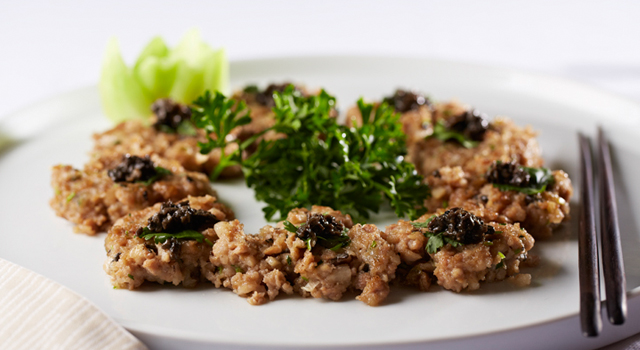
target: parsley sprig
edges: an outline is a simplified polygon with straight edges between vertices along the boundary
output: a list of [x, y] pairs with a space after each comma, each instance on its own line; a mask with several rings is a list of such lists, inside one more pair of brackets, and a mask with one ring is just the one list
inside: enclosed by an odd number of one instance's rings
[[434, 126], [433, 134], [428, 137], [433, 137], [441, 141], [455, 140], [456, 141], [466, 148], [474, 148], [478, 146], [480, 142], [471, 140], [467, 138], [462, 134], [456, 131], [450, 130], [446, 127], [442, 121], [437, 121]]
[[216, 180], [223, 170], [230, 166], [241, 164], [242, 160], [242, 151], [256, 139], [253, 138], [244, 142], [235, 138], [232, 142], [238, 144], [237, 148], [229, 154], [225, 153], [225, 148], [229, 143], [226, 139], [232, 129], [250, 123], [251, 119], [244, 101], [237, 102], [227, 98], [218, 91], [213, 97], [210, 92], [206, 91], [204, 95], [199, 97], [193, 102], [192, 113], [192, 120], [196, 127], [206, 130], [207, 137], [207, 142], [199, 142], [200, 153], [207, 154], [217, 147], [221, 149], [220, 161], [214, 170], [210, 175], [211, 180]]
[[398, 216], [418, 217], [424, 212], [423, 201], [429, 194], [428, 187], [412, 165], [403, 159], [406, 152], [405, 136], [402, 131], [399, 116], [386, 104], [376, 106], [357, 101], [364, 120], [361, 126], [353, 127], [338, 124], [331, 114], [335, 104], [335, 98], [323, 91], [317, 96], [303, 97], [290, 85], [281, 93], [274, 93], [276, 123], [272, 129], [288, 137], [261, 143], [256, 151], [244, 164], [247, 184], [255, 189], [257, 199], [266, 202], [265, 217], [270, 220], [276, 214], [283, 218], [292, 208], [309, 207], [315, 204], [329, 206], [350, 214], [358, 218], [368, 218], [371, 212], [377, 212], [386, 199]]
[[205, 238], [203, 234], [197, 231], [193, 230], [186, 230], [176, 233], [159, 233], [151, 232], [148, 227], [144, 227], [142, 231], [138, 236], [146, 240], [150, 240], [153, 239], [156, 244], [163, 243], [168, 239], [172, 238], [186, 240], [194, 240], [200, 243], [205, 242], [211, 246], [214, 245], [209, 239]]
[[[429, 254], [434, 254], [441, 248], [447, 244], [449, 244], [453, 247], [458, 247], [462, 245], [462, 243], [450, 238], [443, 235], [443, 232], [437, 233], [433, 233], [427, 230], [423, 231], [423, 235], [428, 238], [428, 240], [425, 249]], [[427, 229], [430, 223], [437, 215], [433, 215], [424, 222], [412, 222], [411, 224], [415, 227], [421, 229]]]
[[[282, 92], [274, 92], [274, 103], [275, 125], [269, 129], [284, 136], [273, 140], [262, 140], [253, 154], [246, 159], [242, 160], [242, 152], [266, 131], [243, 142], [234, 140], [238, 145], [237, 150], [227, 155], [223, 154], [219, 164], [211, 175], [214, 180], [226, 166], [241, 164], [247, 185], [255, 190], [256, 199], [263, 201], [267, 204], [263, 210], [267, 221], [276, 216], [283, 219], [292, 208], [326, 205], [350, 214], [358, 220], [369, 217], [371, 212], [378, 212], [383, 202], [388, 201], [398, 216], [415, 218], [426, 212], [422, 202], [429, 196], [429, 189], [412, 164], [405, 161], [406, 149], [405, 137], [398, 115], [385, 103], [379, 105], [367, 104], [362, 99], [357, 103], [364, 120], [361, 126], [350, 127], [338, 124], [332, 115], [335, 107], [335, 98], [323, 90], [318, 95], [304, 96], [291, 85]], [[250, 123], [250, 117], [243, 102], [235, 102], [218, 93], [213, 97], [208, 93], [194, 101], [193, 117], [196, 126], [215, 136], [200, 144], [201, 153], [207, 153], [216, 148], [224, 149], [228, 143], [226, 137], [232, 128]]]
[[554, 183], [554, 178], [553, 173], [548, 169], [543, 167], [539, 168], [534, 168], [521, 166], [520, 168], [526, 171], [530, 176], [530, 180], [528, 185], [523, 187], [505, 184], [493, 184], [494, 187], [499, 189], [502, 191], [515, 191], [530, 195], [538, 194], [543, 192]]

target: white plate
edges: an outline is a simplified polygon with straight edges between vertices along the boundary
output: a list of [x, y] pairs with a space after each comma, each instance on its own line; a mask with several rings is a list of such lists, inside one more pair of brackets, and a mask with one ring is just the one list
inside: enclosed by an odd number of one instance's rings
[[[92, 87], [72, 92], [31, 107], [4, 120], [0, 129], [21, 141], [0, 156], [0, 229], [2, 233], [0, 256], [49, 277], [86, 297], [147, 343], [159, 348], [216, 345], [226, 347], [260, 346], [283, 347], [368, 347], [374, 345], [389, 347], [422, 347], [426, 345], [465, 348], [482, 340], [482, 347], [516, 345], [520, 348], [540, 348], [545, 344], [560, 347], [594, 348], [639, 331], [640, 258], [640, 183], [636, 182], [640, 164], [640, 106], [623, 99], [567, 81], [502, 69], [421, 59], [356, 57], [313, 57], [232, 62], [232, 86], [289, 79], [313, 87], [322, 86], [337, 96], [341, 109], [346, 109], [360, 96], [377, 100], [400, 86], [430, 93], [437, 100], [456, 98], [492, 115], [508, 115], [521, 124], [530, 124], [541, 131], [540, 140], [548, 167], [565, 169], [577, 185], [577, 152], [576, 129], [592, 134], [597, 123], [604, 124], [612, 140], [631, 313], [626, 326], [606, 329], [603, 335], [595, 341], [581, 338], [577, 316], [579, 305], [576, 228], [577, 198], [572, 199], [573, 219], [550, 241], [536, 243], [535, 251], [543, 257], [541, 266], [530, 271], [534, 277], [532, 287], [519, 289], [505, 283], [486, 284], [477, 292], [456, 294], [434, 287], [427, 293], [395, 288], [384, 306], [371, 308], [347, 295], [339, 302], [285, 296], [263, 306], [250, 306], [245, 300], [226, 290], [204, 285], [195, 289], [147, 286], [136, 292], [112, 289], [101, 266], [105, 258], [102, 235], [95, 237], [73, 234], [71, 224], [55, 216], [47, 203], [53, 192], [49, 184], [51, 166], [62, 162], [81, 167], [91, 146], [91, 133], [111, 127], [102, 114], [96, 88]], [[248, 232], [254, 232], [265, 223], [251, 192], [237, 181], [215, 185], [222, 199], [231, 205]], [[376, 219], [378, 224], [389, 223], [391, 218], [387, 215]]]

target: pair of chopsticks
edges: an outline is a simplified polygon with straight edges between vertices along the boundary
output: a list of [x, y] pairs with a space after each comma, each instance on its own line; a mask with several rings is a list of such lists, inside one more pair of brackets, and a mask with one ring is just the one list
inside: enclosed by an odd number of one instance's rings
[[581, 201], [579, 229], [579, 263], [581, 328], [584, 336], [593, 337], [598, 336], [602, 328], [598, 247], [596, 235], [596, 208], [599, 207], [602, 262], [606, 296], [606, 305], [609, 322], [615, 325], [619, 325], [625, 322], [627, 310], [626, 301], [626, 282], [623, 263], [612, 170], [609, 146], [602, 129], [598, 128], [598, 161], [595, 168], [596, 172], [599, 198], [598, 202], [594, 202], [594, 167], [590, 139], [580, 132], [579, 137], [582, 181], [580, 191]]

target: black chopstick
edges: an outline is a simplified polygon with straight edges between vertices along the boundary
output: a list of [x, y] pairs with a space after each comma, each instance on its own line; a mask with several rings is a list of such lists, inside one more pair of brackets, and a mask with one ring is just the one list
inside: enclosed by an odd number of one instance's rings
[[626, 318], [627, 309], [626, 300], [626, 282], [623, 263], [615, 193], [611, 164], [609, 146], [602, 129], [598, 129], [598, 147], [599, 151], [598, 168], [598, 181], [600, 205], [602, 264], [606, 295], [606, 303], [609, 322], [615, 325], [623, 324]]
[[595, 215], [593, 196], [593, 177], [592, 156], [590, 140], [579, 132], [581, 180], [580, 194], [581, 204], [579, 222], [579, 270], [580, 292], [580, 307], [581, 327], [584, 336], [593, 337], [598, 335], [602, 327], [600, 307], [600, 290], [599, 279], [598, 250], [596, 238]]

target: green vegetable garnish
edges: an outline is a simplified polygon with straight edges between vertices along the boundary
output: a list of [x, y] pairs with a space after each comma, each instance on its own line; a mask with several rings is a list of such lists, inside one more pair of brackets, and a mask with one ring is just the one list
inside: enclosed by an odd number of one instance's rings
[[430, 223], [436, 216], [435, 214], [430, 217], [424, 222], [411, 222], [411, 226], [412, 225], [417, 228], [427, 228]]
[[425, 248], [429, 254], [436, 254], [437, 250], [443, 247], [444, 245], [449, 244], [453, 247], [457, 247], [462, 246], [462, 243], [450, 238], [445, 236], [441, 233], [434, 234], [428, 231], [423, 234], [429, 239]]
[[256, 198], [268, 204], [263, 210], [268, 220], [278, 213], [283, 217], [293, 208], [315, 205], [326, 205], [350, 214], [358, 219], [369, 217], [370, 212], [377, 212], [386, 198], [398, 216], [417, 217], [426, 211], [422, 202], [429, 194], [428, 187], [412, 165], [403, 159], [406, 152], [405, 137], [397, 114], [386, 104], [375, 107], [360, 100], [358, 106], [364, 118], [362, 126], [352, 128], [339, 124], [330, 116], [335, 104], [335, 98], [323, 91], [317, 96], [304, 97], [290, 85], [283, 93], [274, 93], [276, 123], [271, 130], [287, 135], [285, 138], [261, 142], [256, 152], [243, 163], [245, 178], [248, 186], [255, 189]]
[[161, 38], [156, 37], [145, 47], [133, 67], [128, 67], [122, 59], [116, 38], [112, 39], [108, 43], [103, 62], [100, 83], [100, 92], [105, 113], [112, 121], [117, 122], [132, 119], [146, 119], [150, 114], [149, 106], [155, 99], [169, 97], [177, 102], [190, 103], [206, 90], [227, 92], [229, 71], [226, 55], [223, 49], [214, 50], [202, 41], [198, 30], [190, 30], [173, 50], [168, 48]]
[[142, 233], [138, 236], [146, 240], [154, 239], [154, 243], [164, 243], [167, 239], [171, 238], [187, 240], [194, 240], [200, 243], [204, 241], [208, 244], [212, 246], [212, 242], [205, 238], [203, 234], [199, 232], [192, 230], [185, 230], [178, 233], [156, 233], [152, 232], [146, 227], [144, 227]]
[[[433, 233], [427, 230], [426, 229], [423, 233], [428, 239], [425, 249], [429, 254], [436, 254], [437, 250], [443, 247], [444, 245], [449, 244], [453, 247], [457, 247], [462, 246], [462, 243], [450, 238], [443, 235], [443, 232], [437, 233]], [[412, 225], [417, 228], [428, 228], [429, 224], [437, 215], [433, 215], [424, 222], [411, 222]]]
[[455, 140], [456, 141], [466, 148], [474, 148], [478, 146], [480, 142], [471, 140], [467, 138], [462, 134], [458, 132], [450, 130], [446, 128], [442, 121], [438, 121], [434, 126], [433, 134], [427, 137], [433, 137], [441, 141]]
[[[335, 105], [335, 98], [322, 90], [319, 95], [305, 97], [290, 84], [283, 93], [274, 92], [274, 103], [275, 125], [245, 141], [233, 140], [237, 144], [236, 151], [222, 156], [220, 163], [211, 175], [213, 180], [228, 166], [241, 164], [247, 185], [255, 190], [256, 199], [266, 202], [267, 206], [263, 209], [266, 219], [271, 220], [277, 213], [281, 219], [293, 208], [326, 205], [350, 214], [358, 219], [369, 217], [370, 212], [377, 212], [386, 199], [399, 217], [407, 215], [413, 219], [424, 213], [423, 201], [429, 194], [429, 189], [412, 164], [403, 160], [406, 153], [405, 136], [397, 114], [386, 103], [376, 107], [358, 100], [358, 106], [363, 116], [363, 126], [349, 127], [339, 124], [331, 115]], [[193, 119], [196, 126], [215, 136], [200, 145], [202, 153], [207, 153], [216, 148], [223, 149], [230, 143], [225, 138], [233, 128], [250, 123], [250, 118], [243, 102], [235, 102], [218, 93], [214, 96], [207, 92], [196, 100], [192, 109]], [[242, 160], [242, 152], [258, 138], [270, 129], [287, 137], [274, 140], [262, 140], [253, 154], [246, 159]]]
[[520, 166], [520, 168], [526, 171], [530, 176], [530, 180], [528, 185], [524, 187], [504, 184], [493, 184], [494, 187], [499, 189], [502, 191], [517, 191], [529, 195], [533, 195], [544, 192], [548, 186], [552, 185], [554, 181], [554, 177], [550, 169], [544, 168], [535, 168]]
[[[227, 144], [226, 138], [230, 131], [236, 127], [248, 124], [251, 120], [244, 101], [237, 102], [227, 98], [222, 94], [217, 91], [213, 97], [208, 90], [204, 95], [199, 97], [193, 102], [192, 113], [192, 119], [197, 127], [205, 130], [207, 134], [208, 139], [206, 143], [199, 142], [200, 153], [207, 154], [217, 147], [224, 150]], [[231, 142], [238, 144], [237, 149], [229, 154], [225, 152], [221, 152], [220, 161], [214, 170], [210, 175], [211, 180], [215, 180], [225, 168], [242, 163], [242, 151], [252, 143], [256, 139], [257, 135], [247, 141], [243, 142], [237, 139]], [[215, 139], [211, 137], [211, 134], [215, 135]]]
[[292, 233], [296, 233], [298, 228], [290, 222], [287, 220], [286, 219], [283, 223], [284, 226], [286, 230]]

